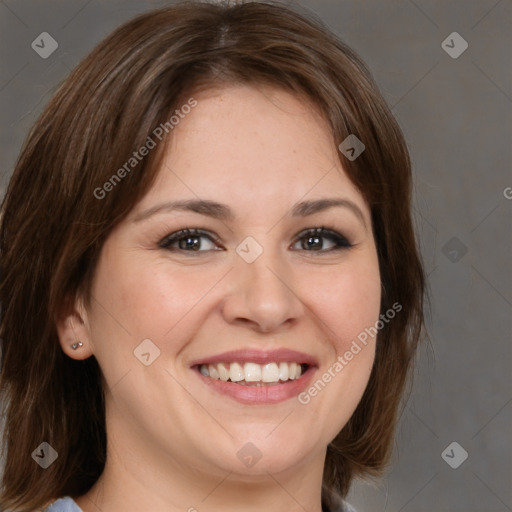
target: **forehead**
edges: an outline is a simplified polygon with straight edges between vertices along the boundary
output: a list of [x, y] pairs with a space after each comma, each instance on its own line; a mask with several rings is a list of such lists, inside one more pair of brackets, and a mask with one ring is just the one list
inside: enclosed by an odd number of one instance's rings
[[193, 96], [198, 105], [174, 127], [155, 185], [141, 201], [138, 210], [159, 201], [174, 199], [205, 198], [233, 205], [235, 211], [251, 206], [275, 204], [282, 207], [304, 199], [338, 196], [348, 197], [365, 209], [364, 199], [347, 176], [340, 162], [336, 145], [329, 125], [313, 104], [302, 97], [275, 88], [246, 86], [235, 86], [206, 91]]

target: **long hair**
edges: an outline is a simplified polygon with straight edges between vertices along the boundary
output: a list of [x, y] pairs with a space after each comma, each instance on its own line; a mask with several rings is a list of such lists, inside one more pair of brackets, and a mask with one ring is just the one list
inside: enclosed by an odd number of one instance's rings
[[[0, 507], [24, 512], [42, 507], [50, 501], [65, 494], [76, 498], [89, 490], [103, 471], [106, 455], [105, 414], [101, 370], [94, 356], [79, 362], [66, 356], [59, 345], [56, 324], [80, 295], [88, 305], [91, 280], [105, 238], [153, 185], [168, 137], [116, 184], [111, 177], [170, 115], [197, 91], [224, 84], [268, 85], [310, 98], [329, 123], [336, 146], [353, 133], [365, 144], [366, 149], [355, 161], [338, 154], [345, 171], [370, 206], [378, 256], [382, 290], [381, 314], [398, 302], [404, 309], [378, 333], [374, 365], [365, 393], [350, 420], [328, 446], [323, 478], [322, 502], [331, 507], [336, 495], [345, 496], [354, 477], [380, 474], [389, 461], [398, 412], [422, 329], [425, 277], [414, 234], [411, 212], [411, 164], [404, 136], [362, 59], [313, 16], [302, 15], [278, 3], [269, 1], [228, 4], [187, 2], [140, 15], [108, 35], [67, 77], [33, 127], [24, 143], [3, 202], [0, 227], [0, 322], [1, 356], [0, 395], [4, 411], [3, 464]], [[30, 456], [42, 442], [48, 442], [59, 454], [55, 462], [44, 470]], [[99, 193], [110, 183], [108, 195]]]

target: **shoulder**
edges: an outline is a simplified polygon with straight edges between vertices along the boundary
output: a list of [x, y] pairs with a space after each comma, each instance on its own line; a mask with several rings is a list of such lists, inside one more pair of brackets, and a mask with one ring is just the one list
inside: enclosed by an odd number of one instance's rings
[[43, 510], [43, 512], [83, 512], [80, 508], [72, 498], [68, 497], [64, 497], [57, 500], [50, 505], [50, 506]]

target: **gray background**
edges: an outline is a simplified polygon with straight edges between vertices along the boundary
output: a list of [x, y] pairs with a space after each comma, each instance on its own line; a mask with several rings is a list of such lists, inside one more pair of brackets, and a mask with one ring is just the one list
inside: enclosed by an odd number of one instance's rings
[[[512, 510], [511, 387], [512, 292], [511, 280], [512, 232], [511, 225], [512, 193], [511, 152], [512, 89], [511, 64], [512, 0], [447, 1], [437, 0], [301, 0], [298, 8], [316, 13], [365, 59], [406, 134], [414, 165], [416, 222], [430, 287], [433, 311], [427, 322], [431, 339], [420, 352], [412, 394], [401, 418], [392, 466], [384, 479], [373, 482], [356, 482], [349, 499], [361, 512], [386, 511], [420, 512], [427, 511], [503, 512]], [[120, 24], [138, 13], [170, 2], [85, 0], [8, 0], [0, 1], [0, 107], [1, 111], [0, 148], [2, 194], [27, 131], [59, 84], [96, 43]], [[60, 45], [51, 56], [43, 60], [30, 46], [41, 32], [49, 32]], [[453, 470], [440, 454], [455, 440], [470, 455], [461, 466]], [[453, 32], [458, 32], [470, 46], [457, 59], [449, 56], [440, 44]], [[457, 446], [446, 460], [457, 461], [461, 452]]]

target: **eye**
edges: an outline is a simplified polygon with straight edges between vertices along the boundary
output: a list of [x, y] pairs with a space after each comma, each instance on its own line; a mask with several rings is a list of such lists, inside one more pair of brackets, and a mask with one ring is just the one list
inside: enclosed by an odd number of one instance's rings
[[[201, 229], [191, 228], [187, 228], [166, 236], [159, 244], [160, 247], [171, 251], [198, 252], [205, 252], [213, 250], [223, 250], [218, 248], [220, 242], [216, 236], [208, 232]], [[325, 253], [343, 249], [347, 249], [353, 246], [345, 237], [338, 232], [321, 227], [322, 228], [312, 228], [302, 231], [297, 237], [297, 241], [293, 244], [302, 243], [298, 250], [304, 250], [308, 252], [318, 252]], [[325, 248], [325, 240], [329, 241], [330, 248]], [[200, 240], [206, 240], [206, 244]]]
[[[301, 250], [305, 250], [308, 252], [329, 252], [343, 249], [347, 249], [353, 246], [345, 237], [338, 232], [321, 227], [322, 228], [311, 228], [301, 232], [298, 236], [298, 240], [296, 243], [305, 241], [305, 243], [301, 243]], [[330, 240], [330, 244], [335, 246], [328, 249], [325, 249], [324, 239]]]
[[[188, 252], [202, 252], [212, 250], [212, 246], [216, 246], [217, 241], [215, 237], [207, 232], [200, 229], [191, 229], [187, 228], [171, 234], [164, 238], [159, 244], [160, 247], [173, 251], [180, 250]], [[205, 244], [201, 243], [201, 239], [208, 239], [205, 250], [203, 247]], [[175, 244], [179, 244], [176, 248]]]

